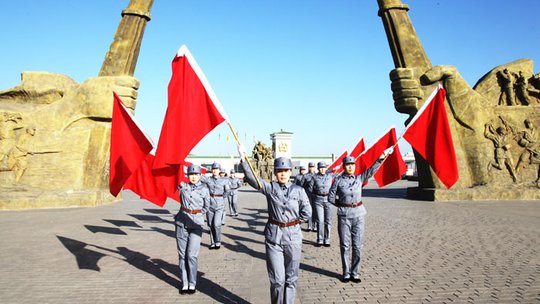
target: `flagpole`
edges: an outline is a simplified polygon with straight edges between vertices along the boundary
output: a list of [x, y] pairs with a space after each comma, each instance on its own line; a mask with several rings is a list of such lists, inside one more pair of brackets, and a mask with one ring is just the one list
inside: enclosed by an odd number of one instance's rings
[[[262, 186], [256, 173], [249, 160], [245, 151], [243, 156], [254, 176], [256, 180], [259, 187], [260, 188], [262, 189]], [[242, 145], [231, 123], [228, 120], [226, 121], [236, 141], [239, 146], [243, 146]]]

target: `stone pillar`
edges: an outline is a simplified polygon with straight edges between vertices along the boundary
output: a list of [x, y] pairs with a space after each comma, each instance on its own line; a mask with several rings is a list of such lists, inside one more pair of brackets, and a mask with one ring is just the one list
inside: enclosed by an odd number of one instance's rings
[[272, 148], [274, 155], [274, 159], [279, 157], [283, 157], [292, 158], [292, 144], [293, 132], [286, 132], [282, 130], [279, 132], [275, 132], [270, 135], [272, 142]]
[[99, 76], [133, 76], [135, 69], [145, 28], [146, 24], [150, 19], [150, 10], [154, 0], [131, 0], [127, 8], [122, 13], [122, 18], [115, 34], [114, 39], [106, 56], [100, 71]]

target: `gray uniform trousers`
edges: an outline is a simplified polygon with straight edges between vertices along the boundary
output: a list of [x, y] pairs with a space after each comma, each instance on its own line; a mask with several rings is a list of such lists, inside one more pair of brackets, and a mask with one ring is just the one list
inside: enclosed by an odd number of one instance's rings
[[198, 257], [203, 229], [201, 226], [188, 227], [183, 223], [175, 220], [176, 232], [177, 246], [179, 258], [179, 265], [182, 287], [192, 286], [196, 286], [197, 280]]
[[257, 181], [246, 162], [242, 161], [246, 182], [266, 196], [267, 200], [269, 220], [265, 228], [266, 263], [270, 284], [271, 303], [294, 303], [299, 275], [299, 268], [301, 256], [302, 234], [300, 223], [308, 220], [311, 216], [311, 207], [306, 193], [303, 188], [291, 183], [282, 184], [260, 180], [260, 188]]
[[230, 215], [234, 215], [238, 213], [238, 203], [237, 205], [238, 197], [238, 190], [232, 190], [229, 196], [228, 197], [229, 207], [229, 211]]
[[221, 227], [224, 222], [224, 198], [227, 197], [230, 189], [230, 184], [228, 179], [214, 176], [209, 177], [201, 176], [201, 182], [207, 185], [211, 197], [207, 215], [207, 223], [210, 229], [211, 245], [221, 245]]
[[[364, 231], [364, 227], [366, 210], [362, 202], [362, 189], [363, 183], [371, 177], [380, 165], [383, 160], [377, 160], [371, 167], [361, 174], [357, 175], [350, 175], [342, 174], [336, 177], [330, 189], [327, 201], [338, 206], [337, 214], [338, 218], [338, 232], [340, 239], [340, 248], [343, 274], [344, 278], [355, 277], [359, 277], [361, 254]], [[349, 263], [349, 255], [352, 249], [351, 263]]]
[[[338, 232], [340, 239], [340, 249], [343, 274], [344, 277], [352, 276], [353, 277], [358, 277], [360, 268], [364, 231], [364, 216], [361, 216], [353, 218], [348, 218], [345, 216], [338, 216]], [[351, 249], [352, 251], [351, 264], [349, 260]]]
[[330, 244], [330, 237], [333, 209], [333, 205], [328, 202], [328, 196], [334, 175], [329, 173], [325, 174], [317, 173], [311, 179], [308, 186], [308, 191], [312, 193], [312, 199], [316, 217], [317, 219], [314, 224], [317, 226], [317, 244]]
[[229, 207], [229, 213], [230, 215], [234, 215], [238, 213], [238, 203], [237, 205], [238, 199], [238, 189], [242, 186], [242, 182], [237, 178], [230, 178], [230, 193], [228, 197]]
[[207, 212], [207, 222], [210, 232], [210, 239], [211, 245], [220, 245], [221, 241], [221, 233], [223, 218], [224, 208], [223, 197], [214, 197], [215, 201], [211, 203], [210, 207]]
[[307, 224], [307, 228], [308, 230], [315, 229], [317, 220], [317, 216], [316, 209], [314, 205], [314, 199], [313, 195], [309, 189], [309, 185], [314, 175], [314, 173], [307, 172], [309, 173], [304, 174], [302, 187], [304, 188], [308, 196], [312, 210], [312, 216], [308, 219]]
[[175, 231], [179, 261], [180, 279], [183, 289], [187, 289], [188, 287], [195, 288], [197, 281], [198, 257], [203, 230], [204, 220], [203, 212], [206, 212], [209, 202], [209, 192], [206, 186], [202, 185], [201, 183], [193, 184], [182, 183], [178, 188], [180, 193], [181, 207], [178, 213], [175, 217]]
[[324, 201], [322, 202], [315, 200], [315, 207], [318, 220], [317, 223], [317, 243], [319, 244], [323, 243], [326, 244], [330, 244], [330, 237], [331, 229], [333, 214], [334, 210], [333, 205], [327, 202], [326, 197], [324, 197]]
[[296, 295], [297, 283], [299, 276], [299, 269], [301, 257], [301, 244], [293, 244], [279, 245], [266, 241], [265, 244], [267, 257], [266, 262], [271, 288], [271, 303], [294, 303]]

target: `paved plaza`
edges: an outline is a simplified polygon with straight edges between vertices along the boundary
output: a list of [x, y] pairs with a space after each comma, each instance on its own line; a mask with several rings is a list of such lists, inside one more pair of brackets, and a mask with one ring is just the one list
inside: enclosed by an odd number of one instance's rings
[[[206, 229], [199, 257], [199, 275], [198, 292], [192, 295], [178, 295], [177, 257], [173, 219], [180, 206], [171, 200], [163, 209], [139, 199], [130, 192], [124, 192], [123, 202], [92, 208], [55, 209], [0, 212], [0, 303], [269, 303], [269, 282], [266, 273], [263, 230], [267, 217], [265, 197], [244, 185], [239, 194], [240, 216], [235, 218], [228, 217], [223, 228], [223, 247], [219, 250], [209, 250], [209, 235]], [[305, 232], [297, 303], [540, 303], [540, 201], [456, 202], [435, 203], [405, 200], [405, 188], [410, 182], [401, 181], [379, 190], [372, 181], [364, 191], [364, 202], [368, 211], [360, 283], [342, 283], [337, 230], [332, 230], [332, 247], [314, 247], [315, 232]]]

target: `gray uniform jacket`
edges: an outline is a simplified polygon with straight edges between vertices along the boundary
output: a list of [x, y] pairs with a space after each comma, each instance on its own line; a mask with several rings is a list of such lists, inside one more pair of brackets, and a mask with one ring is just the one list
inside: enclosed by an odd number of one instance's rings
[[[246, 181], [253, 187], [266, 196], [267, 200], [269, 219], [275, 220], [284, 223], [288, 223], [297, 220], [301, 222], [305, 222], [312, 216], [312, 210], [306, 193], [303, 188], [289, 182], [287, 184], [281, 185], [276, 181], [268, 182], [260, 179], [261, 187], [260, 189], [255, 177], [246, 162], [242, 161], [242, 166], [244, 170]], [[265, 238], [267, 242], [283, 245], [294, 244], [301, 244], [303, 237], [300, 224], [281, 228], [278, 225], [268, 222], [265, 228]]]
[[[181, 208], [177, 215], [176, 220], [181, 221], [188, 228], [201, 228], [204, 224], [204, 218], [203, 214], [207, 212], [210, 198], [208, 188], [200, 182], [194, 185], [189, 183], [182, 183], [178, 186], [179, 194], [180, 194]], [[189, 210], [202, 210], [202, 212], [194, 214], [181, 209], [185, 208]]]
[[342, 174], [336, 177], [330, 189], [328, 197], [328, 202], [337, 206], [338, 207], [337, 214], [339, 216], [343, 216], [347, 218], [354, 218], [366, 215], [366, 208], [362, 205], [355, 208], [345, 207], [341, 207], [338, 205], [351, 205], [362, 201], [362, 186], [364, 182], [370, 178], [381, 164], [382, 160], [377, 160], [372, 166], [360, 175], [350, 175]]
[[328, 173], [324, 174], [316, 173], [311, 179], [307, 188], [308, 192], [312, 193], [313, 202], [319, 205], [323, 205], [328, 202], [329, 191], [331, 187], [333, 179], [333, 174]]
[[305, 175], [303, 174], [298, 174], [295, 178], [294, 184], [295, 183], [297, 185], [302, 187], [304, 182], [304, 179]]
[[227, 178], [218, 177], [210, 176], [212, 177], [201, 176], [201, 182], [207, 185], [210, 195], [210, 201], [209, 210], [214, 211], [219, 210], [224, 208], [223, 199], [229, 195], [230, 188], [230, 184]]
[[311, 180], [315, 174], [316, 173], [307, 172], [309, 173], [304, 174], [303, 180], [302, 182], [302, 186], [306, 191], [308, 195], [311, 195], [311, 193], [308, 188], [309, 184], [311, 181]]
[[231, 177], [229, 178], [230, 184], [231, 193], [235, 194], [239, 191], [237, 190], [242, 186], [242, 182], [239, 178], [233, 177]]

